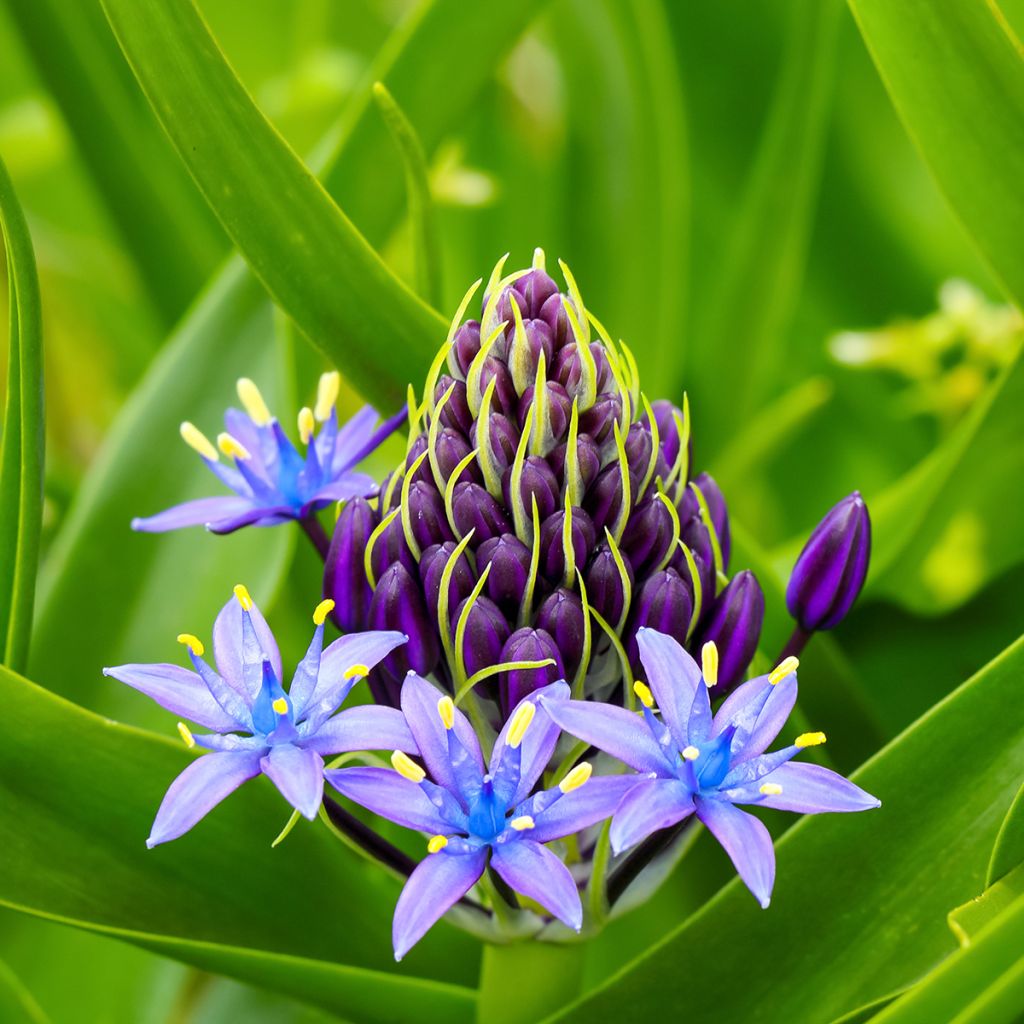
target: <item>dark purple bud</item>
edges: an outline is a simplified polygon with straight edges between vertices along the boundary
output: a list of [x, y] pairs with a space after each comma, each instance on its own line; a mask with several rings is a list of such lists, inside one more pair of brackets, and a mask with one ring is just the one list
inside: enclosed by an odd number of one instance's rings
[[634, 509], [625, 528], [621, 543], [622, 551], [628, 555], [638, 574], [643, 577], [652, 569], [662, 563], [670, 553], [674, 530], [673, 517], [664, 501], [658, 496], [648, 499]]
[[472, 320], [464, 322], [457, 330], [454, 339], [453, 353], [455, 362], [464, 378], [473, 360], [479, 351], [481, 346], [480, 322]]
[[[568, 429], [571, 416], [572, 402], [564, 388], [556, 382], [548, 381], [545, 386], [547, 419], [552, 436], [557, 440], [563, 437]], [[527, 387], [520, 399], [518, 409], [518, 422], [521, 429], [524, 427], [529, 410], [533, 402], [535, 386]]]
[[[541, 523], [540, 536], [540, 572], [547, 579], [554, 583], [563, 579], [566, 571], [566, 562], [563, 536], [566, 513], [562, 510], [551, 514]], [[596, 543], [596, 532], [590, 517], [583, 509], [573, 506], [570, 530], [572, 547], [576, 565], [582, 570]]]
[[592, 436], [600, 446], [613, 440], [613, 424], [622, 416], [622, 408], [620, 396], [615, 393], [599, 394], [593, 406], [580, 415], [580, 430]]
[[474, 483], [459, 483], [454, 489], [452, 502], [453, 518], [459, 534], [464, 537], [471, 530], [475, 530], [471, 544], [475, 548], [487, 540], [512, 531], [512, 524], [499, 504], [481, 485]]
[[505, 533], [500, 536], [487, 539], [477, 550], [477, 571], [482, 575], [486, 567], [491, 566], [486, 585], [486, 590], [491, 599], [506, 610], [518, 609], [524, 595], [529, 575], [531, 552], [521, 540], [512, 533]]
[[410, 486], [408, 496], [408, 509], [412, 533], [420, 549], [454, 539], [447, 518], [443, 499], [437, 489], [430, 484], [422, 481], [417, 481]]
[[[504, 615], [494, 602], [480, 595], [469, 609], [463, 647], [467, 676], [471, 676], [480, 670], [497, 664], [501, 659], [501, 653], [510, 633], [510, 627]], [[467, 604], [464, 600], [458, 608], [452, 623], [457, 623]]]
[[401, 562], [411, 573], [416, 573], [416, 561], [406, 541], [401, 516], [397, 515], [374, 541], [371, 557], [371, 565], [374, 574], [378, 579], [390, 565]]
[[[428, 450], [428, 436], [424, 433], [415, 438], [407, 454], [405, 463], [407, 473], [420, 456]], [[429, 459], [424, 459], [412, 479], [413, 481], [422, 480], [430, 483], [434, 483]], [[397, 505], [399, 501], [400, 489], [401, 484], [397, 484], [392, 499], [392, 506]]]
[[[534, 382], [541, 355], [543, 354], [546, 368], [552, 366], [554, 346], [548, 326], [542, 320], [526, 320], [523, 325], [523, 341], [515, 341], [515, 326], [511, 321], [506, 330], [506, 359], [513, 374], [513, 380], [517, 385], [517, 390], [522, 391]], [[527, 355], [525, 363], [520, 366], [521, 352], [515, 347], [524, 344]]]
[[516, 280], [512, 285], [522, 298], [521, 309], [523, 317], [535, 318], [539, 316], [544, 303], [552, 296], [558, 294], [558, 285], [543, 269], [535, 268]]
[[[596, 479], [601, 467], [601, 455], [599, 447], [593, 439], [587, 434], [579, 434], [577, 440], [577, 457], [584, 494]], [[558, 446], [546, 457], [557, 479], [566, 479], [566, 442]]]
[[440, 413], [440, 421], [443, 426], [450, 427], [457, 431], [464, 436], [468, 436], [472, 430], [474, 421], [468, 405], [466, 387], [465, 382], [456, 380], [449, 376], [443, 375], [439, 379], [435, 389], [435, 400], [438, 404], [451, 387], [451, 392]]
[[598, 533], [603, 534], [604, 527], [611, 526], [619, 512], [622, 502], [622, 477], [619, 463], [615, 461], [603, 469], [586, 495], [584, 504]]
[[506, 416], [498, 412], [492, 412], [489, 418], [488, 424], [491, 448], [496, 460], [498, 471], [503, 472], [513, 462], [521, 434]]
[[688, 581], [670, 568], [656, 573], [644, 582], [634, 597], [628, 631], [627, 654], [632, 665], [636, 666], [638, 662], [637, 630], [645, 626], [671, 636], [684, 646], [692, 614], [692, 595]]
[[518, 403], [518, 395], [510, 372], [506, 363], [491, 354], [485, 359], [480, 379], [480, 394], [484, 395], [492, 378], [496, 379], [495, 390], [492, 398], [491, 409], [509, 416], [514, 416]]
[[[449, 481], [461, 460], [465, 458], [472, 450], [464, 435], [447, 426], [439, 432], [435, 448], [438, 466], [444, 480]], [[480, 475], [478, 463], [474, 459], [462, 471], [459, 477], [460, 482], [479, 481]]]
[[546, 300], [540, 309], [539, 316], [549, 327], [555, 347], [559, 348], [567, 344], [572, 337], [568, 318], [563, 305], [563, 296], [559, 293], [555, 293]]
[[633, 487], [632, 494], [634, 505], [643, 496], [638, 493], [639, 486], [648, 470], [653, 450], [653, 440], [648, 427], [640, 422], [631, 425], [624, 441], [624, 447]]
[[[626, 596], [619, 569], [611, 549], [607, 544], [602, 544], [595, 553], [585, 574], [588, 602], [603, 618], [613, 626], [618, 623], [625, 609]], [[621, 556], [631, 590], [634, 580], [634, 575], [628, 557]]]
[[[450, 541], [426, 549], [422, 552], [419, 564], [419, 573], [426, 603], [432, 623], [438, 623], [438, 603], [442, 578], [446, 567], [457, 545]], [[455, 561], [449, 583], [448, 600], [449, 617], [453, 616], [454, 611], [461, 601], [470, 594], [476, 581], [468, 557], [463, 550]]]
[[[566, 389], [569, 394], [576, 394], [581, 382], [583, 370], [578, 347], [574, 344], [567, 344], [557, 352], [553, 370], [548, 374], [560, 382]], [[596, 373], [595, 393], [600, 394], [608, 390], [609, 383], [612, 378], [606, 354], [601, 344], [594, 342], [589, 347], [594, 361]]]
[[723, 560], [722, 572], [727, 571], [730, 557], [731, 541], [729, 519], [725, 499], [715, 480], [707, 472], [702, 472], [694, 479], [694, 483], [698, 486], [707, 503], [711, 519], [717, 533]]
[[765, 606], [762, 590], [754, 574], [747, 569], [737, 573], [715, 600], [706, 619], [699, 630], [694, 649], [699, 650], [707, 641], [714, 641], [718, 647], [719, 659], [718, 683], [711, 691], [712, 698], [725, 695], [741, 681], [756, 651], [763, 622]]
[[377, 583], [369, 609], [369, 628], [379, 630], [395, 630], [405, 633], [409, 638], [407, 643], [395, 649], [381, 664], [395, 676], [401, 679], [411, 669], [422, 675], [434, 671], [440, 656], [440, 647], [436, 631], [428, 613], [418, 582], [402, 564], [396, 563], [386, 570]]
[[579, 596], [566, 588], [559, 588], [547, 597], [539, 607], [534, 620], [537, 627], [552, 637], [569, 674], [575, 674], [583, 655], [585, 632], [585, 621], [582, 603]]
[[832, 508], [813, 531], [797, 560], [787, 588], [787, 606], [791, 614], [805, 632], [833, 629], [846, 616], [862, 589], [869, 565], [871, 542], [871, 527], [868, 509], [859, 492], [855, 491]]
[[564, 665], [558, 648], [550, 634], [543, 630], [527, 628], [522, 628], [513, 633], [503, 647], [500, 658], [501, 662], [524, 661], [539, 661], [551, 658], [556, 663], [540, 669], [516, 669], [502, 674], [500, 683], [503, 712], [506, 716], [522, 698], [542, 687], [565, 677]]
[[[558, 481], [547, 462], [541, 456], [530, 456], [525, 459], [520, 484], [520, 491], [528, 517], [532, 516], [532, 501], [536, 498], [539, 519], [542, 523], [560, 504], [560, 490]], [[506, 506], [511, 508], [511, 467], [503, 476], [503, 493]]]
[[323, 587], [324, 596], [335, 601], [332, 617], [339, 628], [346, 632], [362, 631], [366, 628], [367, 615], [372, 593], [365, 571], [364, 552], [370, 535], [379, 522], [377, 514], [365, 499], [357, 497], [350, 500], [342, 508], [337, 521], [325, 564]]
[[378, 665], [368, 674], [367, 681], [374, 704], [400, 708], [400, 696], [403, 677], [397, 677], [382, 665]]
[[[659, 444], [668, 466], [674, 465], [680, 450], [680, 437], [675, 415], [682, 412], [672, 402], [663, 399], [653, 402], [652, 406], [659, 433]], [[645, 412], [643, 422], [650, 425]]]
[[[716, 586], [714, 559], [710, 533], [699, 515], [695, 515], [682, 525], [680, 538], [693, 554], [701, 584], [702, 603], [701, 616], [705, 616], [712, 604]], [[671, 563], [685, 579], [689, 571], [689, 567], [681, 550]]]

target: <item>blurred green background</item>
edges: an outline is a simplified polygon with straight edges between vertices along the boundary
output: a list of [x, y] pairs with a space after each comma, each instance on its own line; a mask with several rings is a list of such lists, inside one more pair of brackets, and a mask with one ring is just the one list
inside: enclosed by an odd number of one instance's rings
[[[851, 768], [1018, 637], [1024, 596], [1021, 509], [1007, 500], [1006, 479], [1022, 469], [1020, 404], [981, 420], [1021, 342], [1022, 324], [949, 207], [898, 119], [849, 11], [821, 0], [752, 0], [715, 4], [646, 0], [533, 0], [529, 31], [509, 45], [457, 123], [424, 131], [440, 233], [444, 316], [505, 250], [524, 265], [537, 245], [570, 263], [590, 309], [636, 353], [649, 397], [690, 398], [697, 465], [716, 474], [743, 529], [780, 570], [824, 510], [855, 487], [897, 519], [925, 460], [950, 457], [951, 473], [931, 499], [935, 514], [872, 576], [865, 600], [822, 654], [809, 657], [808, 676], [824, 689], [840, 674], [870, 700], [877, 732], [836, 751]], [[280, 531], [218, 539], [196, 531], [155, 541], [128, 533], [129, 519], [206, 489], [173, 427], [186, 415], [210, 432], [237, 376], [254, 376], [289, 419], [310, 395], [321, 358], [254, 300], [243, 300], [246, 330], [192, 359], [173, 332], [231, 248], [154, 119], [94, 0], [3, 0], [0, 10], [0, 145], [32, 229], [43, 295], [47, 389], [47, 467], [42, 579], [30, 677], [96, 711], [167, 733], [166, 715], [100, 679], [101, 664], [170, 656], [174, 632], [205, 622], [243, 570], [285, 642], [299, 645], [319, 582], [313, 552]], [[0, 929], [0, 1020], [130, 1022], [313, 1021], [314, 1012], [131, 948], [3, 911]], [[200, 0], [210, 27], [254, 99], [300, 155], [312, 154], [339, 124], [389, 37], [411, 17], [412, 4], [393, 0]], [[401, 156], [385, 143], [369, 173], [349, 173], [335, 197], [399, 276], [414, 279], [409, 227], [395, 203], [404, 188]], [[1024, 2], [1002, 5], [1019, 27]], [[973, 416], [986, 442], [967, 433]]]

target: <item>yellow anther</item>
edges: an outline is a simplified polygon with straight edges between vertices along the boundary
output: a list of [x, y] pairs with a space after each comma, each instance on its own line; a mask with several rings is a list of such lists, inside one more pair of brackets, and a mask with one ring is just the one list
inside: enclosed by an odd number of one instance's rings
[[177, 642], [188, 647], [194, 655], [201, 657], [204, 653], [205, 648], [201, 641], [194, 635], [186, 633], [182, 633], [177, 636]]
[[633, 685], [634, 692], [639, 700], [646, 708], [650, 709], [654, 707], [654, 700], [653, 695], [649, 687], [641, 681], [635, 681]]
[[799, 659], [794, 656], [788, 656], [780, 662], [778, 666], [769, 674], [769, 683], [774, 686], [791, 674], [795, 673], [799, 665]]
[[315, 429], [315, 421], [313, 411], [308, 407], [304, 407], [299, 411], [298, 418], [298, 428], [300, 437], [303, 444], [309, 444], [313, 436]]
[[288, 706], [287, 700], [283, 697], [275, 699], [272, 703], [272, 709], [279, 715], [287, 714]]
[[203, 457], [211, 461], [219, 461], [219, 456], [217, 450], [210, 441], [195, 425], [188, 421], [183, 421], [180, 426], [180, 433], [183, 440]]
[[235, 458], [241, 460], [247, 460], [251, 457], [251, 453], [232, 434], [225, 432], [221, 432], [217, 438], [217, 444], [219, 449], [225, 456]]
[[329, 418], [337, 400], [340, 386], [340, 374], [335, 370], [321, 375], [318, 385], [317, 396], [314, 412], [316, 420], [323, 422]]
[[397, 750], [392, 753], [391, 760], [392, 766], [401, 776], [412, 782], [417, 783], [422, 782], [425, 777], [425, 770], [411, 760], [409, 756], [403, 752]]
[[798, 736], [795, 741], [795, 745], [800, 748], [820, 745], [826, 743], [826, 735], [822, 732], [808, 732]]
[[759, 790], [760, 794], [772, 796], [781, 794], [783, 790], [782, 786], [776, 783], [766, 782], [760, 786]]
[[535, 715], [536, 707], [533, 702], [528, 701], [521, 704], [514, 714], [509, 726], [506, 743], [510, 748], [514, 749], [519, 747], [527, 730]]
[[428, 840], [427, 849], [429, 854], [434, 854], [439, 852], [445, 848], [448, 844], [448, 839], [443, 835], [434, 835]]
[[251, 379], [243, 377], [237, 381], [237, 392], [240, 400], [251, 419], [258, 425], [264, 425], [270, 422], [273, 418], [258, 387]]
[[239, 603], [244, 611], [251, 611], [253, 607], [253, 602], [247, 589], [243, 584], [238, 584], [232, 589]]
[[703, 646], [701, 651], [702, 663], [702, 673], [707, 686], [712, 689], [718, 682], [719, 654], [715, 641], [707, 641]]
[[700, 755], [700, 750], [696, 746], [688, 745], [681, 752], [683, 759], [687, 761], [694, 761], [698, 759]]
[[535, 821], [530, 815], [522, 815], [511, 820], [509, 824], [511, 828], [517, 831], [525, 831], [535, 829]]
[[344, 673], [345, 680], [356, 678], [362, 678], [368, 675], [370, 671], [369, 667], [363, 664], [354, 664], [347, 669]]
[[580, 788], [588, 781], [592, 774], [592, 765], [588, 762], [581, 762], [574, 767], [559, 784], [559, 789], [565, 794]]
[[318, 604], [315, 609], [313, 615], [313, 620], [315, 625], [320, 626], [324, 624], [327, 617], [335, 606], [335, 602], [331, 599], [326, 599]]
[[454, 728], [455, 714], [455, 707], [453, 699], [449, 696], [445, 695], [438, 700], [437, 706], [438, 712], [446, 730], [450, 730]]
[[178, 722], [177, 727], [180, 735], [186, 746], [190, 749], [194, 748], [196, 744], [194, 737], [187, 725], [183, 722]]

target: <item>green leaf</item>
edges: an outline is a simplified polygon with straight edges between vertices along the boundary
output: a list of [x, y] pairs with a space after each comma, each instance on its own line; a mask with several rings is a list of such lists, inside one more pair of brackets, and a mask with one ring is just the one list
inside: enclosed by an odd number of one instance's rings
[[191, 0], [106, 0], [105, 9], [118, 39], [152, 107], [221, 224], [275, 300], [312, 342], [319, 346], [367, 397], [395, 409], [404, 401], [404, 387], [395, 383], [425, 372], [448, 325], [398, 280], [254, 104], [219, 50]]
[[30, 992], [21, 982], [16, 975], [4, 961], [0, 959], [0, 1019], [17, 1024], [49, 1024], [49, 1019]]
[[1007, 812], [994, 843], [986, 877], [986, 886], [991, 886], [1016, 867], [1024, 862], [1024, 785], [1022, 785]]
[[1024, 864], [1019, 866], [990, 886], [979, 896], [950, 911], [947, 919], [950, 927], [962, 947], [970, 946], [982, 931], [1024, 894]]
[[7, 6], [47, 88], [59, 106], [64, 121], [97, 190], [121, 234], [150, 295], [167, 325], [172, 324], [197, 292], [227, 247], [226, 239], [200, 198], [140, 96], [96, 0], [70, 4], [55, 0], [10, 0]]
[[39, 289], [31, 236], [5, 165], [0, 159], [0, 226], [3, 232], [9, 281], [9, 339], [8, 384], [0, 449], [0, 652], [3, 664], [21, 670], [28, 656], [39, 551], [43, 490], [45, 421], [44, 416], [42, 331]]
[[[191, 759], [181, 746], [95, 716], [8, 672], [0, 670], [0, 701], [5, 709], [5, 741], [0, 752], [0, 828], [5, 836], [4, 871], [0, 877], [0, 904], [130, 941], [150, 950], [294, 996], [358, 1021], [395, 1020], [394, 1007], [405, 1001], [416, 1006], [418, 1019], [470, 1021], [474, 994], [459, 984], [475, 979], [476, 944], [461, 933], [443, 926], [396, 975], [390, 944], [390, 919], [399, 886], [386, 872], [355, 857], [319, 826], [298, 827], [285, 845], [274, 851], [270, 845], [288, 808], [266, 780], [246, 784], [182, 839], [150, 851], [143, 843], [165, 787]], [[438, 980], [410, 977], [410, 968]]]
[[994, 1], [952, 0], [937, 5], [929, 0], [850, 0], [850, 5], [876, 65], [897, 110], [949, 202], [988, 263], [1018, 304], [1024, 303], [1024, 254], [1019, 243], [1024, 232], [1024, 197], [1019, 186], [1024, 174], [1024, 51]]
[[[1024, 654], [1022, 639], [912, 726], [853, 776], [856, 782], [882, 799], [882, 809], [855, 815], [824, 815], [802, 819], [776, 844], [778, 870], [772, 906], [763, 913], [737, 878], [659, 943], [555, 1019], [569, 1022], [608, 1018], [629, 1023], [684, 1010], [688, 1018], [761, 1022], [813, 1022], [831, 1019], [912, 982], [950, 953], [954, 942], [943, 920], [948, 909], [980, 891], [995, 831], [1024, 768], [1024, 720], [1009, 711], [1017, 706]], [[951, 751], [962, 750], [967, 728], [970, 736], [984, 737], [985, 757], [958, 758], [951, 771]], [[700, 957], [699, 983], [679, 966], [697, 950]]]

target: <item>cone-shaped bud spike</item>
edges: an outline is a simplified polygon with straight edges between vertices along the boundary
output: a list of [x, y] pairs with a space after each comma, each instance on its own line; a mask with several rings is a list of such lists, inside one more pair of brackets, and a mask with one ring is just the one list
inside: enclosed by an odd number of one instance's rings
[[670, 568], [656, 573], [645, 581], [634, 596], [628, 631], [627, 656], [635, 669], [638, 664], [638, 650], [635, 633], [642, 627], [646, 626], [671, 636], [681, 644], [685, 644], [693, 606], [693, 599], [689, 583], [674, 570]]
[[513, 633], [505, 644], [499, 661], [506, 662], [554, 660], [555, 664], [537, 669], [518, 669], [503, 673], [500, 680], [502, 705], [505, 715], [525, 697], [547, 684], [565, 678], [565, 671], [560, 652], [553, 638], [544, 630], [522, 628]]
[[368, 618], [370, 628], [380, 630], [396, 630], [409, 636], [408, 642], [396, 648], [382, 663], [392, 674], [401, 678], [411, 669], [422, 675], [429, 673], [436, 667], [440, 654], [440, 648], [433, 622], [429, 616], [419, 583], [401, 563], [396, 563], [387, 569], [378, 580], [370, 606]]
[[531, 551], [514, 533], [505, 533], [500, 536], [491, 538], [483, 542], [477, 550], [477, 569], [482, 573], [486, 567], [490, 566], [486, 587], [487, 595], [508, 613], [513, 614], [517, 611], [528, 582], [531, 558]]
[[[427, 548], [422, 553], [419, 565], [419, 574], [425, 601], [432, 623], [438, 622], [438, 601], [442, 577], [449, 560], [455, 551], [457, 545], [450, 541]], [[468, 558], [463, 551], [455, 561], [449, 583], [449, 598], [448, 603], [449, 615], [454, 622], [454, 612], [460, 602], [470, 594], [476, 581]]]
[[[499, 663], [502, 650], [511, 633], [507, 619], [497, 605], [490, 599], [481, 595], [474, 600], [468, 611], [463, 642], [463, 654], [467, 677], [480, 670]], [[462, 601], [453, 617], [456, 622], [463, 613], [468, 601]]]
[[868, 509], [859, 492], [855, 491], [833, 507], [816, 527], [805, 545], [796, 563], [787, 588], [787, 607], [804, 631], [828, 630], [839, 624], [849, 611], [862, 589], [869, 565], [871, 541], [871, 527]]
[[582, 603], [578, 595], [563, 587], [556, 590], [543, 601], [538, 610], [535, 619], [536, 626], [551, 636], [562, 657], [566, 672], [570, 677], [575, 674], [583, 654], [585, 638], [585, 623]]
[[620, 621], [627, 608], [627, 601], [634, 582], [634, 575], [628, 558], [621, 555], [618, 561], [608, 543], [603, 543], [593, 556], [585, 574], [588, 602], [606, 621], [614, 625]]
[[454, 488], [452, 506], [453, 518], [456, 529], [461, 537], [466, 536], [471, 530], [475, 531], [472, 543], [475, 548], [488, 539], [512, 531], [512, 524], [502, 507], [481, 485], [474, 483], [460, 483]]
[[[553, 583], [561, 581], [566, 575], [566, 560], [563, 539], [566, 515], [565, 510], [553, 513], [542, 521], [540, 535], [540, 574]], [[589, 515], [582, 508], [573, 508], [571, 513], [570, 536], [575, 565], [583, 567], [596, 542], [596, 531]]]
[[372, 593], [364, 568], [364, 552], [370, 536], [380, 519], [364, 498], [353, 498], [343, 506], [339, 515], [325, 563], [323, 594], [335, 602], [332, 618], [344, 632], [356, 632], [366, 629], [368, 611]]
[[711, 697], [721, 696], [733, 689], [743, 678], [756, 650], [762, 626], [765, 606], [762, 590], [755, 576], [747, 569], [735, 576], [714, 602], [698, 633], [697, 642], [698, 647], [713, 640], [719, 652], [718, 682]]

